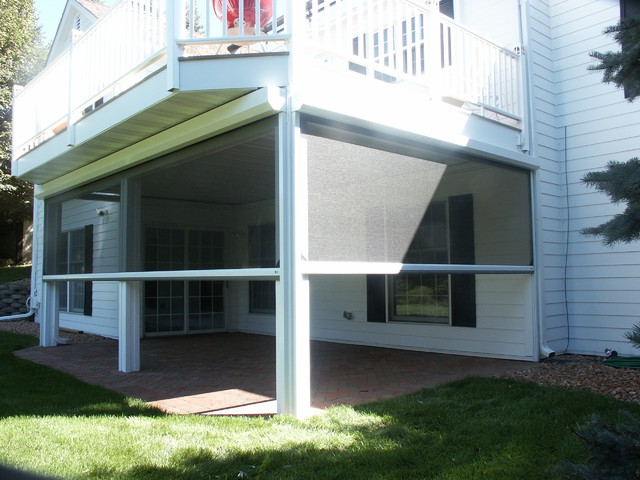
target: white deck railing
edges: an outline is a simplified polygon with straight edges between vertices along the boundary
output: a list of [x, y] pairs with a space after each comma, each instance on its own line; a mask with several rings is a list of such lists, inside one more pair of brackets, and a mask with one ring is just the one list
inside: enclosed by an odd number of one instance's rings
[[352, 70], [389, 82], [417, 82], [429, 87], [433, 97], [450, 97], [458, 102], [473, 104], [481, 108], [488, 108], [498, 115], [504, 115], [515, 120], [520, 120], [520, 75], [518, 55], [486, 40], [435, 10], [411, 0], [339, 0], [335, 2], [326, 0], [309, 0], [308, 46], [326, 63], [342, 65]]
[[[218, 0], [121, 0], [88, 30], [70, 41], [70, 47], [23, 89], [15, 89], [13, 113], [13, 158], [17, 159], [36, 146], [76, 122], [100, 104], [118, 95], [158, 69], [177, 64], [177, 58], [183, 56], [224, 55], [288, 50], [292, 21], [300, 22], [297, 31], [305, 31], [304, 52], [307, 57], [391, 83], [413, 82], [427, 86], [433, 98], [451, 97], [460, 104], [466, 103], [520, 121], [520, 73], [518, 56], [480, 37], [459, 24], [412, 0], [306, 0], [305, 18], [293, 19], [286, 9], [287, 0], [273, 0], [270, 11], [260, 13], [268, 0], [256, 0], [255, 12], [244, 11], [240, 2], [240, 14], [262, 19], [255, 24], [221, 21], [212, 5]], [[233, 0], [219, 0], [219, 11], [224, 11]], [[73, 144], [73, 129], [69, 129], [69, 143]]]

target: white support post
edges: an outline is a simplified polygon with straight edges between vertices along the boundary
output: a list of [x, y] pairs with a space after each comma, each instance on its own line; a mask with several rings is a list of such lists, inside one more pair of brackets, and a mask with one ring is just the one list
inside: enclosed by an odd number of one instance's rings
[[302, 262], [308, 259], [308, 201], [306, 145], [300, 133], [298, 112], [293, 108], [297, 70], [303, 66], [297, 62], [303, 57], [299, 53], [303, 46], [301, 42], [305, 17], [305, 3], [297, 0], [287, 0], [287, 11], [291, 16], [291, 37], [289, 65], [289, 85], [286, 89], [287, 103], [285, 110], [279, 115], [278, 142], [278, 224], [280, 268], [280, 279], [276, 283], [276, 355], [277, 413], [292, 415], [298, 418], [305, 418], [311, 414], [310, 321], [309, 284], [308, 276], [303, 273]]
[[184, 5], [184, 0], [166, 1], [167, 29], [167, 90], [172, 92], [180, 90], [179, 65], [180, 48], [178, 47], [177, 40], [183, 30], [184, 14], [185, 10]]
[[140, 305], [141, 287], [140, 282], [130, 281], [119, 281], [119, 304], [118, 308], [119, 330], [119, 371], [124, 372], [132, 372], [140, 370], [140, 335], [141, 319]]
[[59, 282], [45, 282], [42, 303], [43, 308], [40, 320], [40, 346], [47, 347], [56, 346], [59, 332]]
[[311, 400], [310, 359], [310, 313], [308, 276], [302, 273], [302, 261], [307, 258], [308, 231], [307, 226], [307, 185], [306, 152], [296, 122], [297, 113], [289, 111], [281, 114], [279, 133], [280, 137], [279, 168], [279, 193], [280, 199], [279, 222], [281, 271], [280, 281], [276, 282], [277, 302], [276, 329], [276, 341], [277, 397], [278, 413], [292, 415], [299, 418], [304, 418], [310, 415]]

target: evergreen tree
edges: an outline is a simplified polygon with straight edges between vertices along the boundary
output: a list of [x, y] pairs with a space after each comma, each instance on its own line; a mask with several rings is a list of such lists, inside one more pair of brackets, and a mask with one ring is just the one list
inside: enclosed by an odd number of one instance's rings
[[640, 17], [632, 17], [622, 21], [618, 24], [607, 28], [603, 33], [611, 35], [621, 47], [621, 51], [604, 53], [592, 52], [591, 56], [600, 62], [589, 68], [590, 70], [603, 71], [603, 82], [608, 83], [613, 83], [619, 88], [624, 88], [627, 100], [632, 101], [640, 95]]
[[[623, 213], [617, 214], [610, 220], [596, 227], [583, 229], [582, 234], [600, 236], [605, 244], [626, 243], [640, 240], [640, 159], [634, 158], [625, 162], [609, 162], [606, 170], [586, 174], [583, 178], [583, 182], [608, 195], [614, 203], [625, 203], [627, 206]], [[612, 35], [621, 48], [619, 52], [592, 52], [591, 56], [599, 61], [591, 70], [603, 71], [603, 81], [624, 89], [626, 98], [631, 102], [640, 96], [640, 17], [632, 17], [606, 29], [605, 33]]]
[[577, 436], [585, 442], [589, 452], [588, 465], [579, 465], [567, 462], [559, 467], [559, 471], [565, 479], [582, 480], [637, 480], [640, 476], [640, 422], [628, 412], [623, 413], [623, 421], [614, 426], [605, 423], [599, 417], [594, 416], [591, 421], [574, 432]]
[[21, 221], [31, 217], [32, 188], [30, 184], [19, 180], [11, 176], [11, 125], [13, 90], [14, 85], [23, 85], [40, 69], [45, 57], [45, 49], [42, 44], [40, 28], [38, 25], [33, 0], [0, 0], [0, 221]]

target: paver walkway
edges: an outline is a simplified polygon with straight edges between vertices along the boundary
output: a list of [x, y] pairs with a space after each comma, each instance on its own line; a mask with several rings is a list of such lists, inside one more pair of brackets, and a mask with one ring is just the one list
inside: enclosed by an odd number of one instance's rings
[[[113, 340], [45, 348], [37, 347], [16, 351], [17, 356], [67, 372], [86, 382], [99, 385], [143, 400], [173, 413], [252, 414], [275, 414], [275, 341], [274, 337], [237, 333], [226, 333], [142, 339], [141, 344], [141, 371], [132, 373], [118, 373], [118, 342]], [[397, 395], [436, 385], [467, 376], [492, 376], [526, 367], [527, 362], [440, 354], [311, 341], [311, 359], [312, 407], [323, 408], [337, 404], [354, 404]]]

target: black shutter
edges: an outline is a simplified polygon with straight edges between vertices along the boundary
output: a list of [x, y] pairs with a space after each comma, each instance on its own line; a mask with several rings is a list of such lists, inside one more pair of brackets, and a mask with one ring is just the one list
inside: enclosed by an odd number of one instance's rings
[[621, 20], [638, 16], [640, 16], [640, 0], [621, 0], [620, 4], [621, 16]]
[[385, 275], [368, 275], [366, 280], [367, 282], [367, 322], [377, 322], [382, 323], [386, 322], [386, 303], [385, 299], [386, 295], [386, 288]]
[[[84, 263], [84, 273], [93, 273], [93, 225], [91, 224], [84, 227], [84, 250], [85, 254]], [[88, 281], [84, 283], [84, 309], [83, 314], [86, 316], [92, 316], [92, 281]]]
[[440, 0], [439, 7], [440, 13], [450, 17], [450, 18], [454, 18], [453, 0]]
[[[450, 247], [450, 258], [452, 264], [475, 264], [474, 224], [473, 209], [473, 196], [469, 194], [449, 197], [449, 225]], [[452, 326], [476, 327], [476, 306], [475, 275], [463, 274], [451, 274], [451, 290]]]
[[[634, 17], [640, 16], [640, 0], [620, 0], [620, 13], [621, 21]], [[624, 94], [624, 99], [629, 99], [630, 95], [627, 88], [623, 88]], [[628, 46], [623, 43], [621, 46], [622, 51], [628, 50]]]

